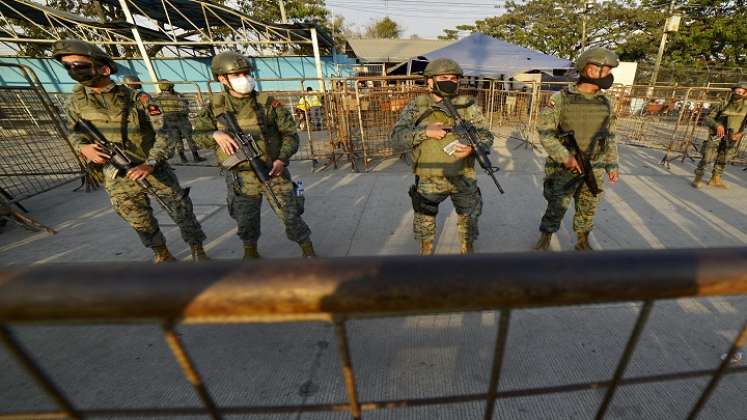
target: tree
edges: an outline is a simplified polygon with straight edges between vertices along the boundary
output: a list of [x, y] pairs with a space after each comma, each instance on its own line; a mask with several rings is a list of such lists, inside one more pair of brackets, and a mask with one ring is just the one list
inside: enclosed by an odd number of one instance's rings
[[457, 29], [445, 29], [443, 30], [444, 34], [438, 36], [438, 39], [443, 40], [457, 40], [458, 38], [458, 33], [461, 31]]
[[[476, 21], [474, 25], [457, 25], [457, 30], [468, 30], [481, 32], [520, 45], [563, 58], [574, 59], [583, 48], [582, 40], [585, 0], [530, 0], [525, 3], [510, 0], [505, 3], [506, 14]], [[647, 29], [651, 24], [652, 14], [647, 11], [637, 11], [632, 0], [623, 0], [618, 2], [610, 1], [595, 4], [585, 12], [587, 40], [586, 46], [601, 46], [616, 48], [629, 37]], [[453, 32], [446, 32], [446, 36], [451, 36]], [[552, 18], [547, 18], [552, 11]]]
[[[675, 10], [683, 15], [679, 32], [670, 34], [664, 59], [664, 64], [675, 63], [744, 66], [747, 58], [747, 0], [676, 0]], [[478, 31], [529, 48], [567, 59], [574, 59], [582, 49], [581, 42], [585, 0], [529, 0], [525, 3], [510, 0], [505, 3], [506, 14], [479, 20], [471, 25], [461, 25], [453, 29], [446, 29], [439, 39], [455, 39], [459, 30]], [[661, 0], [609, 0], [602, 3], [595, 3], [585, 12], [587, 27], [587, 46], [602, 46], [615, 49], [623, 60], [651, 63], [655, 60], [664, 23], [669, 14], [667, 6], [670, 2]]]
[[370, 38], [399, 39], [404, 29], [399, 24], [387, 16], [379, 20], [374, 22], [366, 28], [366, 36]]
[[[303, 22], [323, 24], [327, 21], [329, 13], [326, 7], [324, 0], [284, 0], [284, 6], [288, 22], [292, 23], [297, 22]], [[240, 10], [258, 21], [265, 23], [282, 23], [279, 0], [236, 0]]]

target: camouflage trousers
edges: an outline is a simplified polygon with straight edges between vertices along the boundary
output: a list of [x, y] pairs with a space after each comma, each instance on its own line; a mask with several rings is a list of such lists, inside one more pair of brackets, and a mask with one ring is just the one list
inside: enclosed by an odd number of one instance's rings
[[703, 143], [701, 151], [703, 156], [696, 168], [695, 174], [700, 176], [704, 175], [706, 167], [714, 161], [714, 165], [712, 175], [720, 175], [724, 172], [726, 164], [733, 159], [736, 153], [736, 147], [739, 141], [731, 141], [724, 136], [722, 139], [711, 137]]
[[[105, 181], [105, 188], [110, 197], [113, 208], [118, 215], [128, 223], [137, 233], [143, 245], [150, 248], [165, 245], [165, 239], [160, 230], [158, 222], [154, 216], [148, 195], [143, 188], [136, 182], [124, 177], [118, 177], [114, 179], [107, 177]], [[156, 191], [158, 195], [175, 213], [171, 217], [179, 228], [183, 240], [189, 244], [200, 244], [207, 238], [195, 216], [191, 200], [180, 185], [176, 176], [173, 171], [168, 165], [162, 164], [154, 173], [146, 178]]]
[[186, 140], [190, 150], [194, 152], [198, 150], [198, 148], [192, 137], [193, 133], [193, 128], [187, 116], [164, 116], [164, 128], [170, 141], [173, 143], [175, 152], [182, 154], [184, 151], [184, 141]]
[[[543, 186], [543, 194], [548, 203], [547, 208], [541, 220], [540, 231], [548, 233], [553, 233], [558, 231], [572, 198], [575, 204], [575, 212], [573, 220], [573, 231], [578, 232], [590, 232], [593, 227], [593, 221], [598, 204], [603, 194], [595, 196], [590, 192], [585, 182], [579, 181], [566, 188], [567, 183], [577, 176], [564, 168], [546, 164], [545, 169], [546, 175]], [[604, 169], [594, 169], [594, 174], [601, 189], [603, 182]]]
[[[262, 197], [266, 195], [262, 185], [251, 170], [242, 171], [226, 171], [227, 193], [227, 203], [230, 216], [238, 223], [238, 235], [245, 245], [256, 245], [261, 233], [260, 224]], [[301, 217], [304, 211], [305, 198], [294, 194], [294, 184], [285, 177], [274, 177], [271, 182], [271, 189], [275, 194], [281, 204], [282, 208], [278, 209], [271, 197], [266, 197], [270, 206], [275, 214], [285, 226], [286, 235], [289, 240], [299, 243], [306, 241], [310, 238], [311, 230]]]
[[[423, 197], [432, 202], [440, 203], [450, 196], [458, 217], [458, 233], [461, 241], [474, 241], [478, 235], [478, 221], [482, 208], [482, 199], [475, 176], [456, 176], [452, 177], [434, 176], [424, 176], [419, 178], [417, 190]], [[414, 232], [416, 240], [435, 240], [436, 217], [416, 212], [414, 216]]]

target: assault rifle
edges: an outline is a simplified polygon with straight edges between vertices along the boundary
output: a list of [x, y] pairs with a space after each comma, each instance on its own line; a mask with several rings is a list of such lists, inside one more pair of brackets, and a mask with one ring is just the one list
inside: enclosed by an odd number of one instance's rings
[[261, 158], [262, 154], [256, 142], [251, 134], [243, 131], [239, 126], [234, 114], [230, 112], [224, 112], [217, 117], [217, 121], [224, 125], [229, 135], [237, 141], [239, 146], [238, 150], [221, 163], [224, 168], [230, 170], [244, 162], [249, 162], [253, 171], [262, 184], [264, 190], [272, 199], [278, 209], [282, 209], [282, 204], [271, 188], [271, 178], [269, 174], [270, 171], [265, 163]]
[[477, 161], [482, 168], [491, 178], [501, 194], [505, 194], [495, 175], [501, 168], [493, 166], [488, 156], [489, 152], [480, 143], [474, 125], [466, 121], [460, 116], [448, 97], [444, 97], [442, 101], [436, 107], [440, 108], [450, 117], [454, 119], [454, 126], [451, 130], [456, 134], [461, 143], [471, 146], [473, 148]]
[[[131, 169], [137, 166], [132, 160], [118, 144], [111, 142], [89, 121], [84, 119], [79, 119], [74, 127], [75, 131], [84, 134], [103, 150], [104, 153], [110, 156], [108, 163], [116, 169], [114, 176], [125, 174]], [[150, 182], [145, 178], [136, 181], [137, 183], [156, 199], [156, 200], [175, 221], [175, 211], [158, 195]], [[189, 188], [185, 188], [183, 195], [186, 196], [189, 192]]]
[[598, 141], [601, 135], [599, 132], [594, 136], [590, 145], [588, 153], [584, 153], [580, 148], [576, 140], [574, 131], [569, 131], [557, 135], [575, 158], [581, 168], [581, 173], [564, 185], [563, 189], [566, 190], [574, 186], [580, 181], [585, 182], [591, 193], [595, 196], [602, 192], [593, 171], [593, 167], [591, 163], [591, 157]]

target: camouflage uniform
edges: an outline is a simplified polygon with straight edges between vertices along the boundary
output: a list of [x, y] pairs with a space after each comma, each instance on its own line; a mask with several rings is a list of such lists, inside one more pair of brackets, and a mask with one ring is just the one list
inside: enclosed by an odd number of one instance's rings
[[[710, 185], [725, 187], [725, 184], [720, 181], [720, 176], [724, 171], [726, 165], [735, 155], [739, 141], [730, 139], [726, 134], [723, 138], [716, 137], [716, 130], [718, 126], [723, 126], [727, 131], [737, 134], [744, 131], [747, 114], [747, 100], [734, 94], [729, 100], [720, 103], [712, 109], [704, 119], [704, 123], [710, 130], [708, 139], [703, 143], [702, 150], [703, 157], [698, 164], [695, 171], [696, 179], [693, 184], [697, 187], [708, 165], [715, 161]], [[736, 85], [735, 89], [739, 87], [747, 89], [747, 81]]]
[[[543, 185], [543, 194], [548, 203], [546, 211], [541, 221], [540, 230], [547, 233], [557, 232], [573, 197], [575, 204], [575, 213], [573, 221], [573, 230], [577, 232], [590, 232], [593, 227], [593, 219], [602, 194], [594, 196], [584, 182], [577, 183], [569, 188], [563, 188], [577, 176], [563, 166], [571, 154], [556, 135], [561, 132], [574, 131], [577, 142], [582, 151], [586, 152], [594, 135], [600, 128], [606, 117], [610, 116], [610, 133], [614, 127], [614, 118], [610, 101], [601, 91], [591, 95], [582, 93], [574, 88], [554, 94], [551, 98], [548, 107], [542, 111], [537, 123], [537, 128], [543, 146], [548, 155], [545, 165], [545, 179]], [[618, 171], [618, 157], [617, 146], [613, 136], [609, 136], [604, 145], [598, 143], [591, 161], [598, 185], [603, 185], [603, 174]]]
[[[147, 178], [162, 199], [174, 210], [174, 220], [179, 227], [183, 240], [193, 246], [193, 258], [197, 249], [204, 255], [201, 244], [206, 238], [194, 214], [191, 200], [180, 186], [175, 175], [166, 162], [172, 153], [158, 119], [161, 113], [157, 105], [152, 102], [148, 96], [122, 85], [111, 84], [108, 88], [98, 91], [80, 84], [75, 86], [66, 106], [67, 122], [76, 150], [92, 141], [73, 130], [79, 119], [89, 120], [111, 143], [118, 143], [135, 163], [147, 163], [155, 168]], [[165, 239], [154, 216], [146, 190], [135, 181], [117, 174], [109, 163], [100, 168], [92, 164], [96, 170], [103, 170], [105, 187], [115, 212], [133, 227], [146, 247], [153, 248], [157, 258], [173, 259], [165, 245]], [[68, 54], [88, 55], [94, 59], [94, 54], [105, 54], [92, 45], [75, 40], [62, 40], [55, 44], [55, 57], [59, 59]], [[127, 107], [126, 135], [123, 139], [123, 113]], [[117, 65], [113, 64], [112, 72], [116, 71]], [[87, 50], [94, 52], [84, 54]]]
[[[575, 86], [554, 94], [550, 99], [549, 106], [542, 111], [536, 123], [541, 142], [548, 156], [545, 165], [545, 178], [543, 184], [543, 194], [548, 203], [540, 224], [541, 237], [535, 246], [537, 250], [548, 250], [552, 234], [558, 231], [563, 218], [573, 198], [575, 205], [573, 227], [578, 239], [575, 248], [579, 250], [591, 250], [589, 243], [589, 234], [593, 228], [593, 221], [598, 204], [601, 199], [601, 192], [595, 196], [584, 181], [564, 166], [572, 154], [558, 135], [573, 131], [576, 142], [581, 152], [587, 155], [591, 146], [595, 142], [592, 154], [589, 158], [597, 185], [602, 186], [604, 174], [618, 173], [618, 151], [614, 136], [615, 118], [611, 101], [600, 89], [593, 93], [580, 92]], [[587, 64], [615, 67], [619, 64], [617, 56], [611, 51], [598, 47], [593, 47], [580, 54], [576, 62], [576, 68], [582, 76]], [[606, 132], [606, 136], [594, 142], [593, 137]], [[587, 80], [583, 83], [593, 83], [593, 80]]]
[[[227, 110], [234, 113], [241, 129], [252, 134], [258, 144], [267, 165], [271, 168], [273, 160], [281, 160], [288, 166], [290, 158], [298, 151], [299, 140], [293, 115], [276, 100], [255, 91], [247, 98], [235, 98], [226, 92], [214, 94], [195, 119], [196, 139], [203, 146], [216, 148], [216, 155], [219, 162], [224, 161], [228, 156], [223, 153], [212, 138], [213, 131], [225, 129], [215, 118]], [[243, 162], [236, 170], [225, 170], [227, 189], [227, 201], [229, 213], [238, 223], [238, 235], [246, 246], [255, 247], [260, 236], [260, 217], [262, 196], [264, 192], [261, 184], [248, 162]], [[280, 201], [282, 209], [276, 208], [272, 200], [268, 200], [273, 210], [285, 226], [287, 238], [300, 244], [309, 241], [311, 231], [301, 217], [304, 210], [304, 197], [295, 195], [289, 172], [286, 168], [284, 175], [272, 178], [271, 188]]]
[[[461, 159], [446, 153], [443, 148], [458, 138], [451, 130], [441, 140], [425, 136], [425, 130], [428, 125], [434, 123], [443, 123], [445, 127], [452, 127], [455, 121], [441, 109], [433, 106], [438, 105], [430, 94], [419, 96], [404, 108], [391, 134], [392, 141], [399, 142], [412, 151], [413, 168], [416, 178], [416, 192], [432, 209], [418, 208], [417, 199], [413, 196], [415, 238], [421, 241], [421, 246], [429, 247], [435, 238], [436, 218], [438, 204], [450, 196], [458, 217], [458, 231], [462, 246], [471, 249], [472, 244], [478, 235], [478, 221], [482, 208], [482, 200], [474, 167], [475, 161], [474, 154]], [[492, 147], [494, 137], [486, 127], [479, 107], [471, 97], [459, 95], [451, 99], [461, 117], [476, 127], [481, 146], [488, 150]], [[429, 249], [420, 252], [426, 254], [433, 251]]]
[[193, 139], [193, 127], [189, 120], [189, 101], [184, 95], [173, 91], [173, 84], [169, 83], [163, 83], [159, 85], [161, 91], [155, 98], [163, 114], [164, 126], [168, 137], [174, 146], [176, 152], [184, 163], [186, 160], [184, 146], [185, 139], [194, 157], [195, 161], [200, 161], [205, 159], [200, 158], [197, 151], [197, 146]]
[[[192, 202], [180, 186], [176, 176], [166, 162], [172, 153], [170, 146], [162, 130], [154, 130], [149, 114], [161, 112], [151, 104], [149, 110], [146, 98], [122, 85], [112, 85], [109, 91], [96, 94], [89, 88], [78, 85], [74, 89], [66, 107], [68, 122], [68, 127], [72, 130], [79, 118], [90, 120], [110, 141], [123, 144], [130, 158], [137, 162], [158, 161], [155, 172], [147, 178], [159, 194], [175, 211], [175, 222], [179, 226], [183, 240], [192, 245], [202, 243], [206, 238], [193, 212]], [[119, 176], [115, 178], [106, 175], [104, 186], [110, 197], [114, 210], [136, 230], [143, 244], [147, 247], [165, 246], [165, 240], [154, 217], [147, 194], [141, 186], [128, 178]], [[125, 100], [130, 100], [132, 104], [128, 124], [128, 136], [124, 142], [121, 135], [121, 116]], [[87, 138], [74, 132], [72, 135], [78, 147], [91, 143]]]

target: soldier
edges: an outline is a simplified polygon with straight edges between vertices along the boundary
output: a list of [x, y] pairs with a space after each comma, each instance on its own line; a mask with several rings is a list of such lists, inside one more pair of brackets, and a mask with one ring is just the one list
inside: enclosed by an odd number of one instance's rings
[[207, 160], [199, 156], [196, 145], [192, 137], [193, 131], [188, 115], [189, 107], [189, 103], [186, 97], [179, 93], [175, 92], [174, 84], [167, 80], [161, 79], [158, 85], [160, 92], [155, 98], [163, 114], [163, 121], [165, 129], [169, 138], [173, 143], [182, 163], [186, 163], [187, 159], [184, 152], [184, 147], [183, 140], [186, 140], [192, 153], [195, 163]]
[[[89, 43], [75, 39], [59, 40], [53, 45], [53, 56], [63, 64], [71, 78], [78, 81], [66, 106], [69, 127], [76, 145], [76, 150], [104, 174], [104, 185], [115, 211], [135, 229], [143, 244], [153, 250], [156, 263], [176, 260], [166, 246], [165, 239], [154, 216], [146, 191], [135, 181], [147, 178], [159, 195], [174, 211], [174, 220], [179, 227], [183, 239], [190, 245], [194, 261], [208, 260], [201, 244], [206, 238], [193, 212], [192, 202], [187, 195], [188, 191], [181, 188], [176, 176], [166, 161], [170, 155], [170, 146], [161, 127], [154, 128], [151, 118], [161, 115], [160, 109], [145, 96], [123, 85], [115, 85], [109, 76], [117, 71], [117, 65], [104, 51]], [[79, 119], [89, 120], [112, 142], [120, 145], [137, 165], [124, 176], [118, 176], [112, 165], [108, 164], [109, 156], [87, 138], [73, 130]]]
[[414, 212], [414, 228], [415, 238], [420, 241], [420, 255], [432, 255], [435, 236], [436, 218], [439, 203], [450, 196], [457, 213], [461, 255], [474, 253], [474, 242], [478, 235], [478, 220], [482, 207], [482, 198], [477, 184], [473, 147], [459, 143], [456, 135], [451, 130], [455, 121], [437, 106], [445, 97], [449, 97], [462, 118], [476, 127], [481, 146], [488, 150], [492, 147], [494, 136], [485, 126], [480, 109], [472, 97], [457, 94], [460, 77], [464, 75], [462, 68], [452, 59], [440, 58], [432, 61], [427, 65], [424, 74], [430, 92], [419, 96], [404, 108], [391, 134], [392, 139], [406, 145], [412, 152], [415, 183], [410, 189]]
[[573, 228], [577, 235], [576, 250], [591, 250], [589, 235], [593, 227], [593, 220], [597, 206], [601, 198], [601, 192], [596, 195], [591, 192], [588, 185], [578, 177], [583, 173], [580, 164], [559, 135], [573, 131], [579, 148], [589, 159], [598, 185], [603, 185], [603, 173], [607, 174], [610, 182], [614, 184], [619, 178], [617, 146], [611, 133], [614, 123], [613, 105], [602, 91], [611, 87], [613, 80], [611, 70], [620, 64], [615, 52], [599, 47], [592, 47], [580, 54], [574, 66], [579, 73], [579, 80], [575, 86], [554, 94], [550, 99], [548, 107], [542, 111], [537, 123], [541, 142], [548, 155], [545, 166], [544, 196], [548, 204], [540, 225], [541, 235], [534, 248], [538, 250], [548, 250], [553, 233], [558, 231], [562, 220], [573, 197], [575, 204]]
[[[290, 159], [298, 150], [299, 140], [292, 113], [272, 97], [254, 90], [256, 84], [251, 75], [253, 68], [248, 58], [234, 51], [227, 51], [214, 57], [211, 64], [212, 75], [224, 86], [224, 91], [214, 94], [195, 120], [196, 138], [203, 146], [215, 148], [217, 160], [222, 163], [239, 148], [238, 143], [224, 130], [225, 128], [216, 118], [225, 112], [233, 112], [241, 129], [253, 136], [270, 171], [272, 190], [280, 201], [282, 208], [277, 208], [272, 200], [268, 200], [270, 206], [284, 225], [288, 239], [299, 244], [303, 257], [314, 257], [315, 253], [310, 238], [311, 231], [301, 216], [304, 210], [304, 198], [296, 190], [287, 167]], [[262, 185], [247, 161], [226, 172], [228, 212], [238, 225], [238, 234], [244, 245], [244, 260], [260, 258], [257, 247], [260, 231], [260, 216], [263, 191]]]
[[725, 189], [728, 185], [721, 180], [721, 175], [724, 171], [726, 165], [733, 157], [736, 152], [739, 140], [743, 137], [747, 115], [747, 81], [742, 81], [733, 86], [731, 95], [728, 101], [722, 102], [713, 108], [704, 119], [704, 123], [710, 130], [708, 139], [703, 143], [702, 150], [703, 156], [695, 171], [695, 178], [692, 183], [693, 187], [700, 188], [701, 183], [706, 167], [715, 160], [712, 175], [707, 185]]

